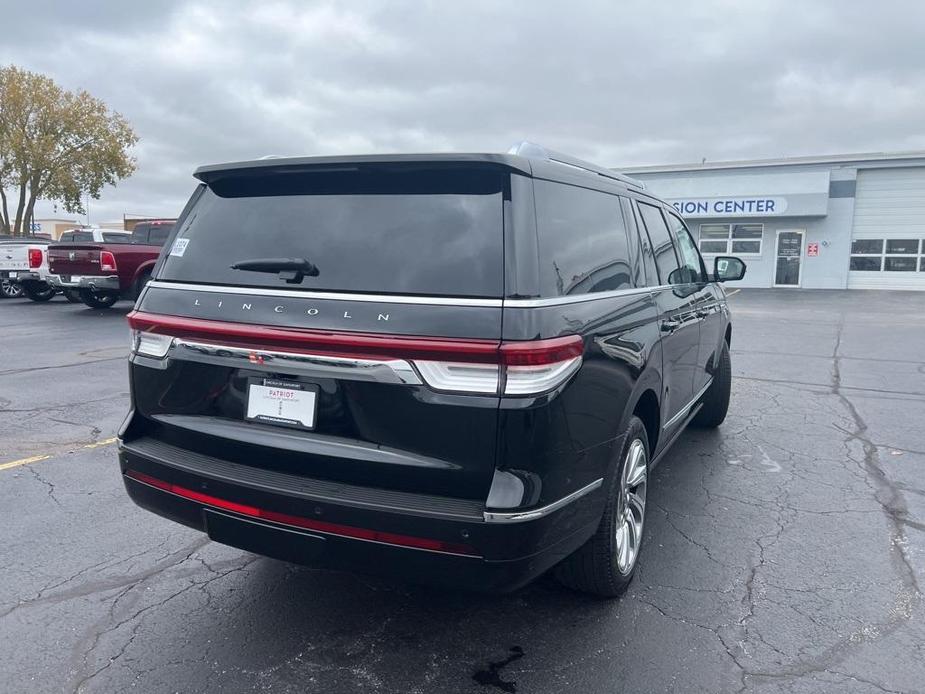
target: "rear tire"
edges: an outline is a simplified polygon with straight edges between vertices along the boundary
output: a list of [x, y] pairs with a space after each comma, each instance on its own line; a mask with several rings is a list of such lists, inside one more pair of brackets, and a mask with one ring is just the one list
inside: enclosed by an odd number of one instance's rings
[[82, 301], [81, 297], [78, 291], [70, 289], [66, 289], [62, 291], [64, 296], [70, 303], [81, 303]]
[[692, 425], [702, 428], [715, 428], [722, 424], [727, 414], [730, 399], [731, 387], [731, 361], [728, 346], [724, 340], [718, 368], [714, 375], [713, 381], [704, 396], [702, 406], [692, 421]]
[[7, 280], [2, 280], [0, 283], [0, 295], [5, 298], [20, 298], [23, 294], [22, 286], [18, 282], [14, 282]]
[[569, 588], [603, 597], [616, 597], [624, 593], [633, 579], [642, 547], [644, 529], [646, 490], [648, 474], [649, 446], [645, 427], [638, 417], [633, 416], [623, 438], [619, 461], [608, 487], [608, 498], [601, 521], [595, 535], [554, 569], [556, 579]]
[[44, 282], [30, 282], [22, 285], [24, 294], [31, 300], [37, 302], [45, 302], [50, 300], [56, 295], [56, 290], [51, 286]]
[[110, 293], [97, 293], [82, 288], [79, 292], [80, 300], [89, 307], [96, 309], [107, 309], [111, 307], [117, 302], [119, 298], [118, 294]]

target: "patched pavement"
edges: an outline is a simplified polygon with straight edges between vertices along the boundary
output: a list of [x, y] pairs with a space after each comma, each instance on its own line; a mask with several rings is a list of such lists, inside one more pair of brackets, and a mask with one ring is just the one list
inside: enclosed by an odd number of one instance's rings
[[109, 312], [54, 302], [0, 301], [0, 692], [562, 692], [925, 692], [925, 380], [925, 293], [744, 290], [732, 296], [734, 386], [730, 416], [720, 430], [687, 432], [653, 474], [645, 548], [636, 582], [620, 601], [599, 601], [566, 591], [547, 578], [509, 597], [450, 592], [292, 566], [212, 543], [204, 536], [135, 508], [122, 490], [112, 439], [127, 408], [125, 304]]

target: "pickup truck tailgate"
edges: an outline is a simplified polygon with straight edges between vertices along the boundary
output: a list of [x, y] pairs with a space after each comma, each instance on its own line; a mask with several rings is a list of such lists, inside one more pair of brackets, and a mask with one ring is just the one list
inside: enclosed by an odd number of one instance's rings
[[102, 247], [98, 245], [88, 244], [61, 244], [50, 247], [48, 252], [50, 269], [53, 274], [64, 275], [100, 275], [100, 254]]
[[18, 244], [14, 243], [0, 245], [0, 271], [29, 270], [28, 253], [29, 244]]

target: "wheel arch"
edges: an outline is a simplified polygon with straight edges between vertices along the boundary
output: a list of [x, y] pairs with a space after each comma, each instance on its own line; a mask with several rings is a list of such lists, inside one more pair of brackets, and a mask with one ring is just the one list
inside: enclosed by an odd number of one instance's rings
[[153, 259], [140, 264], [135, 273], [132, 284], [134, 296], [137, 298], [144, 286], [143, 280], [147, 277], [151, 277], [153, 273], [154, 267], [157, 261]]

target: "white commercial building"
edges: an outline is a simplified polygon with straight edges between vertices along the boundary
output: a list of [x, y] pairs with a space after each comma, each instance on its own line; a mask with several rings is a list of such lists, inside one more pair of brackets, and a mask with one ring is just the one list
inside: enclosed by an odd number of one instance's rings
[[741, 286], [772, 287], [899, 289], [925, 290], [925, 152], [844, 155], [633, 168], [620, 170], [645, 182], [649, 189], [672, 203], [686, 219], [709, 265], [717, 253], [741, 256], [749, 266]]

